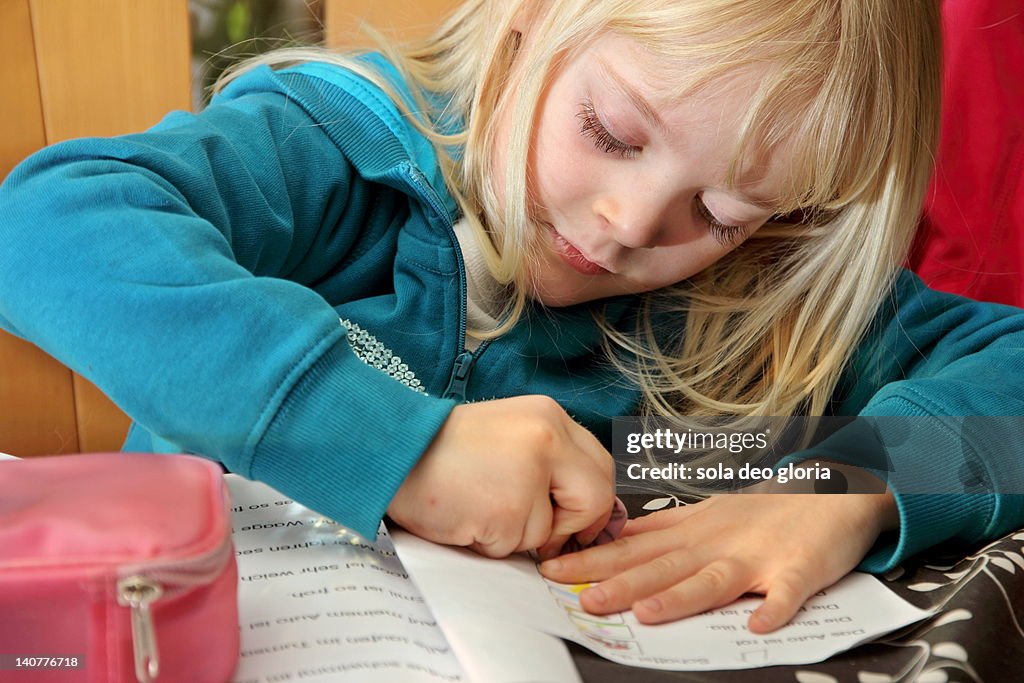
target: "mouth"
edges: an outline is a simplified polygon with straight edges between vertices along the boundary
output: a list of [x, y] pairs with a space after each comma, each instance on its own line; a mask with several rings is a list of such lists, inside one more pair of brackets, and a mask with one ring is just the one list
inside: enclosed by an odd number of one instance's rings
[[561, 259], [568, 265], [579, 273], [591, 276], [610, 273], [608, 269], [588, 259], [582, 252], [566, 239], [552, 226], [548, 225], [556, 251]]

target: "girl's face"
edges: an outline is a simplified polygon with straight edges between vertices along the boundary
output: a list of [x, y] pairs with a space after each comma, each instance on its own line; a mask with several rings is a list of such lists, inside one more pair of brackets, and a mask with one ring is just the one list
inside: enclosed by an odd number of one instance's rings
[[[770, 199], [781, 195], [784, 178], [776, 158], [761, 168], [744, 169], [736, 188], [728, 189], [725, 180], [751, 93], [756, 90], [761, 71], [749, 70], [717, 81], [681, 102], [658, 97], [659, 58], [629, 39], [606, 34], [558, 70], [539, 100], [528, 166], [530, 225], [539, 246], [539, 256], [529, 267], [533, 285], [532, 297], [548, 306], [565, 306], [615, 295], [643, 292], [680, 282], [706, 268], [738, 246], [774, 214]], [[501, 178], [511, 123], [509, 113], [499, 120], [494, 172]]]

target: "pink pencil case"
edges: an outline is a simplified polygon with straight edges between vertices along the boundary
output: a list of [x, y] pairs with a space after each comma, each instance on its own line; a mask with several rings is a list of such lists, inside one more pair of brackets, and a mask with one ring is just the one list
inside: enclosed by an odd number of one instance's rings
[[237, 572], [232, 542], [228, 495], [219, 466], [193, 456], [104, 453], [0, 462], [0, 682], [221, 682], [229, 680], [239, 656]]

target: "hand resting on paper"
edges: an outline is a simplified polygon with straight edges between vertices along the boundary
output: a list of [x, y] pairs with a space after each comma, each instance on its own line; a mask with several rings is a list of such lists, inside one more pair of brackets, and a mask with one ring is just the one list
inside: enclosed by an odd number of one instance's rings
[[763, 604], [751, 616], [747, 625], [754, 633], [766, 633], [787, 624], [807, 598], [840, 579], [860, 562], [880, 533], [899, 524], [892, 493], [834, 495], [763, 494], [715, 496], [694, 504], [654, 513], [628, 522], [621, 537], [615, 542], [568, 555], [541, 564], [542, 575], [561, 583], [601, 582], [579, 594], [583, 608], [597, 615], [632, 609], [639, 621], [650, 624], [667, 622], [726, 605], [746, 593], [767, 595]]
[[391, 518], [410, 532], [433, 542], [467, 547], [487, 557], [503, 557], [515, 552], [539, 549], [542, 557], [554, 555], [572, 535], [585, 546], [595, 539], [609, 521], [614, 503], [614, 464], [610, 455], [590, 432], [572, 420], [554, 400], [543, 396], [525, 396], [456, 406], [429, 448], [402, 484], [387, 510]]

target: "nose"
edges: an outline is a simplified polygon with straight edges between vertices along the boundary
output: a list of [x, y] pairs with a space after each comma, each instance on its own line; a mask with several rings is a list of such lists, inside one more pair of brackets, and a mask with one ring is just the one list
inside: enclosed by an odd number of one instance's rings
[[646, 192], [636, 185], [620, 188], [595, 199], [593, 203], [593, 211], [608, 228], [616, 242], [627, 248], [650, 248], [681, 243], [687, 239], [688, 225], [692, 222], [683, 193], [648, 188]]

